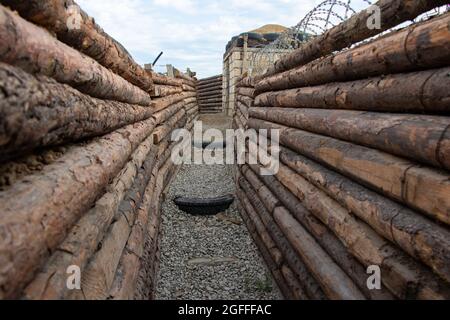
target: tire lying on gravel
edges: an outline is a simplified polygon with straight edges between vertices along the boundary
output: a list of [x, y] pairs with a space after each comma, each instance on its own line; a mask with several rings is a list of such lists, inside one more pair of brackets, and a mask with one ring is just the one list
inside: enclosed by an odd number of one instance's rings
[[231, 205], [234, 201], [234, 196], [230, 194], [222, 196], [213, 198], [204, 198], [206, 199], [198, 198], [192, 198], [179, 196], [175, 197], [173, 201], [177, 205], [179, 209], [189, 214], [194, 215], [214, 215], [226, 211]]

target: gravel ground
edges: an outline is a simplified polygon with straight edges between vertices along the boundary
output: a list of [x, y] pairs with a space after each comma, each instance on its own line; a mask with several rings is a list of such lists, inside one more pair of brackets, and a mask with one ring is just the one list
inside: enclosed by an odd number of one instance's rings
[[[161, 262], [156, 292], [156, 299], [191, 299], [198, 300], [237, 299], [260, 300], [282, 299], [281, 295], [250, 236], [234, 204], [226, 211], [216, 216], [204, 217], [189, 215], [179, 210], [172, 200], [176, 195], [207, 197], [212, 197], [234, 192], [234, 183], [232, 177], [231, 166], [223, 165], [183, 165], [173, 181], [168, 193], [167, 199], [162, 206]], [[218, 126], [213, 122], [214, 127], [226, 126], [230, 123], [221, 119]]]

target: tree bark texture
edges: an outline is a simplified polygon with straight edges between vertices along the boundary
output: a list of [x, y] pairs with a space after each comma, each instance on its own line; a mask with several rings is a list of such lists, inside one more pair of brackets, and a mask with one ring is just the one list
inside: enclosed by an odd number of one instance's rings
[[402, 157], [412, 159], [431, 166], [444, 168], [450, 171], [450, 117], [418, 115], [389, 114], [346, 110], [333, 110], [293, 108], [250, 108], [250, 117], [257, 118], [316, 133], [374, 148]]
[[379, 265], [384, 275], [382, 279], [388, 289], [402, 299], [408, 298], [423, 299], [448, 299], [450, 295], [450, 289], [447, 283], [434, 274], [430, 270], [407, 255], [384, 239], [362, 221], [350, 215], [348, 211], [336, 202], [293, 171], [282, 164], [276, 178], [301, 200], [307, 210], [315, 215], [334, 232], [356, 258], [366, 266], [373, 265]]
[[[267, 216], [273, 217], [266, 222], [270, 222], [267, 227], [278, 224], [277, 232], [281, 235], [288, 241], [292, 249], [295, 250], [309, 271], [321, 287], [328, 298], [335, 299], [342, 299], [359, 300], [365, 298], [353, 282], [335, 263], [322, 249], [302, 226], [295, 222], [293, 217], [287, 217], [286, 214], [290, 216], [290, 213], [278, 203], [273, 203], [267, 207], [266, 205], [265, 210], [258, 210], [259, 214], [267, 213]], [[258, 203], [262, 205], [263, 201], [250, 186], [248, 180], [241, 183], [241, 187], [245, 190], [250, 199], [255, 199], [254, 204]], [[334, 278], [335, 282], [328, 278], [331, 274]], [[272, 212], [269, 207], [273, 208]], [[302, 237], [301, 241], [298, 237]]]
[[[3, 4], [18, 12], [25, 19], [43, 27], [56, 35], [58, 39], [93, 59], [131, 83], [148, 93], [152, 92], [153, 84], [151, 74], [147, 72], [138, 64], [134, 60], [125, 48], [110, 36], [104, 32], [102, 28], [95, 23], [94, 19], [90, 17], [72, 0], [59, 1], [57, 0], [1, 0]], [[80, 21], [79, 26], [69, 28], [72, 19], [75, 12]]]
[[142, 166], [152, 148], [155, 148], [152, 142], [152, 137], [150, 136], [140, 145], [132, 155], [131, 159], [121, 171], [107, 187], [105, 193], [100, 199], [96, 201], [95, 206], [91, 209], [73, 226], [65, 239], [57, 248], [48, 261], [32, 282], [30, 283], [24, 291], [24, 298], [31, 300], [55, 300], [66, 299], [70, 291], [65, 284], [67, 279], [67, 275], [66, 271], [69, 266], [76, 265], [83, 271], [90, 257], [94, 254], [102, 240], [105, 236], [127, 191], [131, 188], [140, 167]]
[[[284, 298], [292, 300], [297, 298], [289, 285], [287, 281], [282, 275], [279, 268], [272, 259], [268, 250], [264, 245], [261, 239], [255, 230], [253, 223], [250, 219], [244, 207], [238, 202], [237, 206], [242, 218], [246, 225], [266, 264], [268, 268], [271, 272]], [[299, 287], [296, 292], [297, 296], [301, 297], [301, 300], [308, 300], [308, 298], [301, 287]], [[244, 194], [242, 190], [238, 189], [237, 195]], [[293, 274], [291, 275], [295, 278]]]
[[72, 291], [70, 298], [94, 300], [105, 300], [109, 295], [122, 254], [126, 249], [126, 245], [132, 231], [137, 215], [137, 210], [142, 204], [144, 193], [147, 186], [151, 178], [153, 169], [157, 162], [156, 155], [156, 148], [153, 148], [152, 152], [150, 152], [138, 173], [131, 188], [127, 192], [116, 213], [115, 220], [102, 242], [100, 248], [91, 258], [83, 273], [81, 285], [82, 291]]
[[0, 229], [4, 235], [0, 240], [0, 259], [6, 263], [1, 272], [0, 281], [1, 285], [0, 298], [11, 298], [18, 297], [25, 285], [32, 280], [36, 272], [48, 258], [49, 252], [53, 252], [65, 237], [71, 226], [88, 210], [111, 179], [116, 176], [127, 162], [131, 154], [138, 146], [154, 130], [154, 121], [150, 119], [118, 130], [101, 138], [95, 139], [86, 145], [74, 146], [56, 162], [46, 167], [39, 173], [25, 178], [4, 191], [0, 192], [0, 211], [2, 215], [0, 221]]
[[382, 20], [381, 29], [368, 29], [367, 24], [373, 12], [364, 10], [354, 15], [347, 20], [332, 28], [302, 45], [298, 49], [275, 62], [274, 66], [269, 69], [264, 76], [269, 76], [303, 65], [316, 59], [340, 50], [383, 32], [404, 22], [412, 20], [421, 14], [426, 12], [434, 8], [447, 4], [446, 0], [434, 0], [430, 1], [422, 0], [380, 0], [374, 4], [381, 10], [381, 18]]
[[419, 210], [435, 219], [448, 223], [450, 214], [450, 200], [448, 196], [450, 189], [450, 184], [447, 172], [427, 168], [413, 162], [372, 149], [356, 145], [339, 140], [295, 129], [291, 129], [268, 122], [250, 118], [249, 127], [260, 129], [281, 128], [280, 142], [291, 149], [352, 179], [357, 182], [362, 184], [393, 199]]
[[[394, 298], [383, 285], [382, 290], [369, 290], [367, 287], [367, 274], [365, 269], [360, 262], [353, 257], [332, 231], [313, 215], [305, 209], [300, 200], [294, 195], [273, 176], [261, 176], [257, 176], [262, 179], [269, 190], [265, 192], [266, 196], [261, 198], [267, 202], [271, 191], [272, 203], [276, 203], [277, 200], [285, 206], [306, 229], [313, 235], [316, 240], [355, 283], [367, 298], [379, 300], [390, 300]], [[243, 167], [243, 171], [248, 179], [255, 181], [259, 167], [258, 165], [249, 165], [250, 169], [246, 166]], [[267, 190], [262, 184], [259, 190]]]
[[151, 106], [151, 98], [149, 94], [120, 77], [91, 58], [60, 42], [45, 30], [28, 22], [4, 7], [0, 6], [0, 36], [2, 43], [0, 50], [0, 60], [19, 67], [30, 73], [43, 75], [53, 78], [58, 82], [67, 84], [84, 93], [96, 98], [113, 100], [146, 106]]
[[448, 90], [450, 83], [450, 68], [444, 68], [402, 74], [396, 74], [355, 81], [333, 83], [317, 86], [263, 93], [255, 98], [255, 105], [261, 107], [311, 108], [336, 109], [366, 110], [370, 111], [424, 113], [450, 113], [450, 94]]
[[450, 283], [450, 232], [437, 224], [431, 222], [417, 213], [398, 204], [363, 187], [356, 183], [301, 156], [289, 151], [284, 151], [281, 158], [283, 162], [349, 210], [372, 227], [376, 232], [397, 245], [410, 255], [422, 261], [429, 266], [446, 281]]
[[374, 76], [379, 76], [384, 74], [401, 73], [418, 70], [448, 66], [450, 62], [450, 31], [448, 27], [450, 20], [450, 12], [425, 22], [416, 24], [348, 50], [313, 61], [305, 65], [265, 78], [255, 85], [257, 93], [324, 84], [332, 82], [356, 80]]
[[59, 145], [108, 133], [124, 126], [144, 120], [152, 116], [153, 112], [152, 108], [118, 102], [114, 101], [97, 99], [81, 93], [67, 85], [60, 84], [53, 80], [44, 76], [33, 76], [18, 68], [0, 63], [0, 162], [6, 161], [40, 147], [45, 147]]

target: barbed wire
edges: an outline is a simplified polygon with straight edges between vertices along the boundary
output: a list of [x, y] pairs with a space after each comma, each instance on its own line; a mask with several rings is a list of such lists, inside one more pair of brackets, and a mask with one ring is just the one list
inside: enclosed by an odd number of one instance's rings
[[[354, 14], [360, 11], [368, 8], [376, 2], [376, 0], [325, 0], [319, 4], [309, 12], [305, 16], [297, 25], [280, 34], [276, 40], [267, 45], [264, 45], [255, 52], [250, 53], [249, 75], [257, 75], [265, 73], [268, 67], [273, 64], [283, 56], [299, 48], [301, 44], [308, 41], [313, 38], [322, 34], [331, 28], [347, 20]], [[434, 16], [450, 10], [450, 4], [433, 10], [418, 17], [413, 21], [408, 22], [394, 28], [401, 28], [413, 23], [429, 19]], [[378, 37], [393, 30], [392, 29], [381, 33]]]

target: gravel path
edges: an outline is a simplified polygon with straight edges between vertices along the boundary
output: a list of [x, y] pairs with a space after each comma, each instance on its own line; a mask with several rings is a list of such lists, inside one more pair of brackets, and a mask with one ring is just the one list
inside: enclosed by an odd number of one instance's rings
[[[263, 300], [274, 299], [283, 299], [250, 236], [234, 204], [229, 210], [216, 216], [209, 217], [191, 216], [179, 210], [172, 200], [176, 195], [207, 197], [212, 197], [234, 192], [234, 183], [232, 177], [231, 166], [223, 165], [183, 165], [173, 181], [168, 193], [167, 199], [162, 206], [161, 262], [156, 293], [156, 299], [192, 299], [196, 300], [237, 299], [259, 299]], [[226, 126], [229, 122], [219, 121], [221, 127]]]

